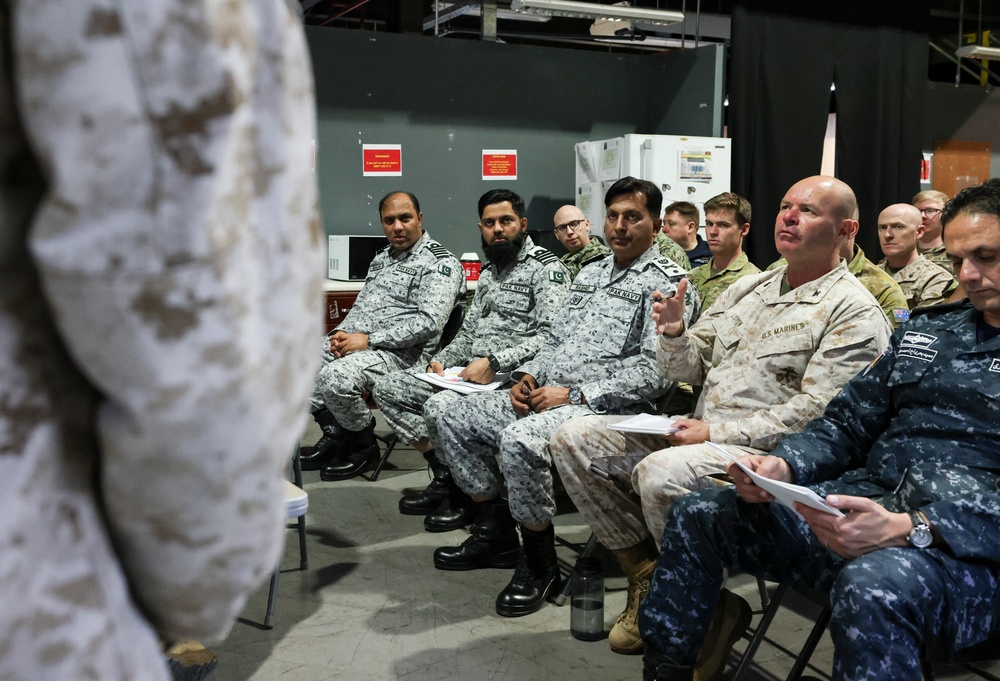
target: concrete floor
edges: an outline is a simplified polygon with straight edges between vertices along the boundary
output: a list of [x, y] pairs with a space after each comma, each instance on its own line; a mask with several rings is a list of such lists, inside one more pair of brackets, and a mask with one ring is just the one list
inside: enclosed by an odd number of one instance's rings
[[[422, 518], [399, 515], [396, 506], [404, 488], [423, 488], [429, 480], [422, 457], [411, 449], [398, 447], [377, 483], [361, 479], [332, 483], [321, 482], [317, 473], [305, 473], [305, 488], [309, 492], [308, 535], [309, 569], [300, 572], [296, 534], [289, 531], [272, 630], [262, 630], [267, 591], [266, 586], [253, 595], [244, 613], [225, 640], [212, 646], [221, 661], [210, 681], [436, 680], [640, 680], [642, 657], [613, 654], [605, 641], [581, 642], [569, 636], [570, 607], [548, 604], [531, 616], [509, 619], [494, 614], [494, 599], [511, 577], [513, 570], [439, 571], [431, 565], [433, 548], [462, 543], [467, 531], [434, 534], [423, 531]], [[755, 658], [749, 679], [784, 679], [793, 662], [790, 651], [798, 651], [810, 630], [817, 609], [811, 602], [792, 598], [779, 612]], [[556, 549], [566, 575], [590, 532], [573, 509], [555, 518], [557, 536], [565, 543]], [[611, 556], [601, 551], [606, 578], [605, 624], [608, 631], [625, 603], [625, 581]], [[805, 674], [814, 679], [830, 679], [832, 643], [825, 634]], [[756, 581], [743, 575], [730, 580], [730, 589], [744, 596], [756, 610], [761, 606]], [[964, 670], [940, 668], [938, 678], [957, 679], [979, 678]], [[734, 648], [730, 674], [747, 642], [746, 638]], [[312, 429], [302, 441], [316, 441]]]

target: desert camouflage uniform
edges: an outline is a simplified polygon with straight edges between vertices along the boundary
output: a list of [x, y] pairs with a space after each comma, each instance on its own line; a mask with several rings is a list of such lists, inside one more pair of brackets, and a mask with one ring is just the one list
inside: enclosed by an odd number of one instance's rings
[[953, 276], [932, 263], [923, 256], [918, 256], [915, 261], [895, 272], [891, 271], [886, 261], [879, 262], [879, 267], [891, 275], [899, 285], [903, 292], [910, 310], [917, 307], [935, 305], [946, 301], [949, 296], [957, 287], [957, 282]]
[[606, 256], [611, 253], [611, 249], [607, 246], [599, 241], [595, 238], [591, 237], [589, 243], [583, 248], [575, 253], [568, 253], [562, 256], [560, 260], [569, 271], [571, 278], [575, 278], [582, 267]]
[[752, 264], [745, 253], [741, 253], [728, 267], [721, 271], [713, 273], [712, 267], [713, 261], [692, 269], [688, 273], [688, 277], [698, 290], [703, 311], [707, 311], [718, 297], [722, 293], [733, 283], [744, 276], [760, 273], [759, 268]]
[[[801, 430], [809, 420], [821, 414], [827, 403], [846, 382], [878, 356], [888, 343], [891, 330], [877, 303], [842, 263], [831, 272], [781, 296], [784, 268], [738, 279], [697, 323], [677, 338], [660, 337], [656, 355], [661, 372], [668, 378], [704, 386], [693, 416], [710, 424], [711, 441], [738, 455], [770, 451], [786, 434]], [[568, 423], [553, 436], [553, 456], [569, 495], [606, 548], [616, 550], [638, 544], [646, 535], [643, 519], [654, 539], [660, 539], [666, 514], [677, 497], [715, 482], [704, 475], [723, 472], [729, 461], [707, 443], [662, 449], [653, 437], [606, 433], [606, 423], [597, 418]], [[592, 458], [648, 452], [653, 448], [660, 449], [641, 460], [633, 470], [632, 483], [641, 500], [642, 515], [637, 514], [637, 504], [586, 471]]]
[[925, 250], [918, 245], [918, 252], [928, 260], [938, 266], [944, 269], [950, 274], [954, 275], [953, 266], [947, 254], [944, 243]]
[[[550, 520], [555, 510], [547, 440], [554, 429], [567, 418], [593, 413], [626, 413], [649, 409], [649, 402], [668, 390], [669, 384], [659, 373], [655, 359], [656, 332], [651, 312], [653, 290], [670, 295], [685, 272], [659, 255], [654, 245], [622, 272], [614, 274], [615, 258], [607, 258], [583, 268], [571, 287], [566, 312], [553, 326], [552, 339], [513, 374], [516, 379], [528, 373], [542, 386], [580, 387], [587, 404], [566, 405], [520, 418], [513, 411], [508, 391], [473, 394], [443, 411], [438, 423], [442, 444], [455, 481], [471, 496], [496, 496], [505, 480], [512, 516], [523, 523], [540, 524]], [[698, 306], [696, 290], [689, 288], [686, 318], [696, 317]]]
[[460, 261], [425, 232], [411, 248], [400, 254], [389, 246], [379, 252], [370, 266], [365, 283], [352, 308], [336, 330], [352, 333], [368, 334], [368, 350], [352, 353], [338, 359], [326, 354], [328, 361], [318, 373], [312, 402], [314, 411], [324, 404], [340, 426], [352, 431], [363, 430], [373, 419], [362, 393], [371, 391], [377, 378], [415, 365], [424, 366], [424, 361], [439, 341], [444, 326], [465, 289], [464, 271]]
[[[863, 250], [855, 243], [853, 259], [848, 263], [848, 269], [877, 300], [887, 317], [894, 329], [909, 319], [909, 308], [902, 290], [893, 278], [886, 272], [867, 258]], [[767, 272], [787, 264], [783, 257], [768, 267]]]
[[286, 2], [0, 0], [0, 382], [0, 679], [7, 681], [165, 681], [168, 677], [159, 640], [223, 636], [245, 605], [246, 596], [272, 572], [284, 545], [283, 472], [304, 422], [306, 401], [316, 366], [323, 254], [310, 147], [315, 131], [311, 69], [301, 24]]
[[925, 636], [933, 635], [955, 650], [978, 642], [1000, 623], [1000, 474], [1000, 337], [977, 341], [977, 312], [966, 302], [924, 310], [893, 335], [889, 350], [875, 363], [848, 383], [830, 403], [823, 417], [810, 423], [803, 433], [787, 437], [773, 453], [789, 462], [796, 481], [823, 495], [840, 494], [872, 498], [892, 512], [920, 510], [929, 520], [942, 545], [924, 549], [901, 547], [878, 549], [849, 561], [826, 549], [798, 516], [778, 504], [746, 504], [731, 489], [701, 491], [679, 500], [667, 523], [663, 541], [676, 549], [661, 555], [639, 619], [644, 640], [680, 659], [691, 660], [704, 635], [726, 567], [775, 580], [829, 590], [834, 615], [829, 628], [835, 645], [833, 675], [834, 679], [921, 679], [918, 648]]
[[686, 253], [682, 247], [661, 231], [656, 234], [655, 243], [659, 250], [660, 254], [673, 262], [685, 271], [691, 270], [691, 264]]
[[[563, 304], [569, 289], [569, 277], [565, 268], [550, 251], [534, 245], [530, 238], [526, 238], [515, 262], [503, 272], [498, 272], [495, 264], [489, 264], [482, 271], [470, 308], [456, 337], [429, 361], [441, 363], [444, 367], [463, 366], [473, 360], [491, 355], [499, 361], [501, 373], [507, 373], [531, 358], [546, 340], [554, 321], [563, 311]], [[376, 381], [373, 394], [386, 420], [403, 442], [415, 442], [428, 436], [437, 451], [439, 445], [435, 420], [444, 404], [461, 396], [449, 390], [440, 391], [408, 372], [395, 372]], [[426, 367], [418, 367], [411, 371], [424, 372]]]

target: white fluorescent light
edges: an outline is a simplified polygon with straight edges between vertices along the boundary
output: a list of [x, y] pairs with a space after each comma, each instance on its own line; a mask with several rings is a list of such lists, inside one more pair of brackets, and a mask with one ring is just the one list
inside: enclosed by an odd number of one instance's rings
[[975, 59], [1000, 60], [1000, 48], [976, 45], [968, 45], [956, 49], [956, 55], [960, 57], [965, 57]]
[[665, 26], [681, 22], [685, 19], [681, 12], [616, 5], [607, 5], [571, 0], [512, 0], [511, 9], [527, 14], [619, 21], [637, 21], [648, 24]]

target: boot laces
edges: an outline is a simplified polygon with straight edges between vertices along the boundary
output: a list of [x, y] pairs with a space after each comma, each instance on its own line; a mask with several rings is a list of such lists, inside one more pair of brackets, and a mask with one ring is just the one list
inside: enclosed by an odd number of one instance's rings
[[637, 624], [639, 604], [648, 591], [650, 584], [649, 579], [641, 579], [634, 582], [630, 581], [627, 588], [627, 596], [626, 609], [618, 616], [618, 622], [631, 627]]

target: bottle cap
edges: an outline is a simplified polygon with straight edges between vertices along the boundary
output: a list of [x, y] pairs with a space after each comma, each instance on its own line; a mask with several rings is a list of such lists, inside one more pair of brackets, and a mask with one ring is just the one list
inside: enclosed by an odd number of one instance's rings
[[466, 252], [461, 255], [460, 260], [463, 261], [479, 261], [480, 259], [477, 253], [473, 252]]

